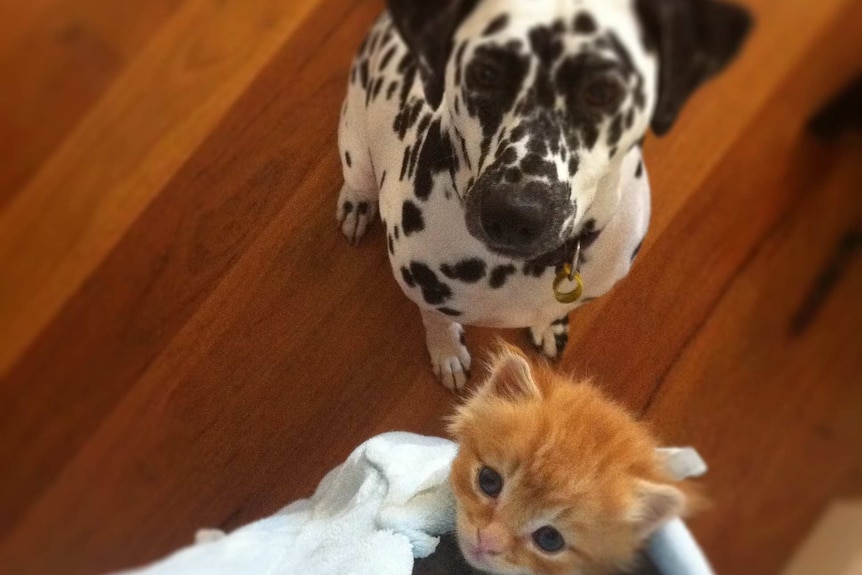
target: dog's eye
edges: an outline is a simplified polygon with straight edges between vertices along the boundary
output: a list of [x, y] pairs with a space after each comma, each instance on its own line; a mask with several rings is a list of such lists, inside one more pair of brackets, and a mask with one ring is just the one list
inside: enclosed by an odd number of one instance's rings
[[496, 497], [501, 492], [503, 485], [503, 480], [499, 473], [490, 467], [485, 466], [480, 469], [478, 476], [478, 485], [483, 492], [490, 497]]
[[587, 83], [584, 87], [582, 95], [584, 104], [592, 108], [607, 109], [613, 109], [619, 105], [623, 94], [623, 88], [618, 80], [610, 76], [602, 76]]
[[502, 72], [498, 67], [486, 62], [477, 61], [470, 64], [468, 71], [468, 84], [471, 89], [483, 91], [487, 91], [495, 89], [501, 84], [502, 78]]
[[532, 533], [532, 538], [536, 545], [545, 552], [552, 553], [559, 551], [564, 547], [565, 543], [564, 539], [558, 530], [550, 526], [543, 526]]

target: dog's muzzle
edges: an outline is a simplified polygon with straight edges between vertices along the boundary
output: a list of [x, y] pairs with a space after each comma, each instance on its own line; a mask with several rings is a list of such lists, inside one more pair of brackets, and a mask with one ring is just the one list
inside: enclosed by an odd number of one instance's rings
[[468, 195], [466, 209], [467, 228], [472, 235], [487, 245], [491, 250], [508, 256], [528, 259], [555, 249], [561, 241], [561, 229], [566, 219], [572, 212], [574, 208], [569, 199], [569, 188], [560, 182], [551, 184], [540, 181], [529, 181], [519, 184], [511, 184], [503, 182], [493, 182], [481, 176]]

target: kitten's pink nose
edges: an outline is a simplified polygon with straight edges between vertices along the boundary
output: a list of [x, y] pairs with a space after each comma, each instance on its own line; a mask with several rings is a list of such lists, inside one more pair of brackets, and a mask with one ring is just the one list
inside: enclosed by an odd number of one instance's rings
[[491, 524], [482, 529], [479, 529], [477, 535], [477, 551], [482, 554], [489, 555], [494, 555], [502, 553], [504, 551], [506, 539], [506, 534], [502, 527], [495, 524]]

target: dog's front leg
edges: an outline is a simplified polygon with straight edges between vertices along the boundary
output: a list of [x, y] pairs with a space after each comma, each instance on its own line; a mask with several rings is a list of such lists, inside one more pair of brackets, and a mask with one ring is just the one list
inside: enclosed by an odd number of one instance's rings
[[528, 328], [527, 331], [531, 342], [538, 351], [550, 359], [558, 359], [562, 354], [568, 344], [569, 334], [569, 320], [567, 315], [554, 320], [549, 324], [544, 324]]
[[378, 210], [379, 189], [384, 182], [377, 182], [364, 125], [365, 107], [357, 104], [357, 98], [363, 99], [365, 95], [352, 88], [344, 105], [338, 136], [344, 181], [337, 203], [336, 218], [343, 234], [353, 246], [365, 235], [369, 224], [373, 222]]
[[445, 387], [453, 391], [459, 391], [464, 388], [469, 377], [469, 371], [471, 363], [471, 357], [465, 343], [464, 329], [461, 325], [435, 312], [422, 310], [422, 317], [426, 332], [426, 343], [434, 373]]

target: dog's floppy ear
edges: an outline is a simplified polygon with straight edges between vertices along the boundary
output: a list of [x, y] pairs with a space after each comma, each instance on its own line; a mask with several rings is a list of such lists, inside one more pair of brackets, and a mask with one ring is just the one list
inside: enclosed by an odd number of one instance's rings
[[444, 90], [446, 63], [451, 52], [453, 37], [457, 28], [481, 0], [388, 0], [388, 9], [395, 25], [416, 60], [423, 82], [426, 99], [435, 110], [441, 102]]
[[654, 134], [663, 135], [671, 128], [685, 102], [702, 82], [719, 72], [736, 54], [752, 26], [752, 18], [744, 8], [718, 0], [636, 0], [636, 7], [643, 26], [647, 45], [658, 49], [659, 63], [658, 100], [651, 124]]

